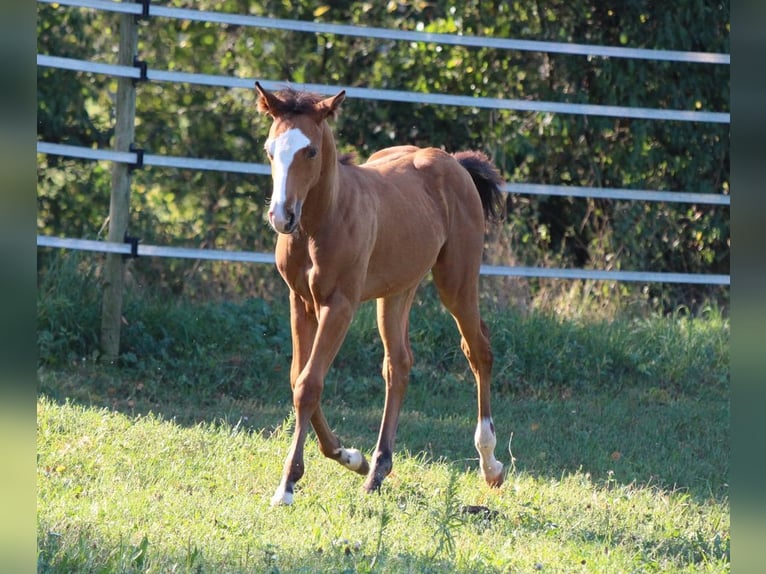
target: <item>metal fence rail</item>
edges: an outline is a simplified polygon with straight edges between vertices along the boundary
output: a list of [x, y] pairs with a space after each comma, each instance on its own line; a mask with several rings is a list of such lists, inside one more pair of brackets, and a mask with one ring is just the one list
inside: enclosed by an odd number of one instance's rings
[[[681, 191], [642, 190], [521, 183], [506, 183], [502, 188], [503, 192], [530, 195], [548, 195], [610, 199], [704, 204], [729, 206], [730, 202], [730, 195]], [[150, 166], [219, 171], [247, 174], [270, 175], [271, 171], [269, 166], [265, 164], [148, 154], [142, 154], [143, 166]], [[121, 152], [45, 142], [37, 142], [37, 153], [48, 154], [83, 159], [112, 161], [136, 165], [139, 155], [135, 152]]]
[[[134, 251], [133, 246], [127, 243], [115, 243], [106, 241], [63, 238], [39, 235], [36, 242], [39, 247], [49, 247], [138, 256], [146, 256], [214, 260], [251, 263], [275, 263], [274, 255], [265, 253], [207, 249], [184, 248], [138, 244]], [[480, 271], [482, 275], [490, 276], [555, 278], [641, 282], [652, 282], [696, 284], [729, 285], [729, 276], [710, 274], [706, 275], [682, 273], [608, 270], [553, 268], [543, 268], [523, 266], [504, 266], [482, 265]]]
[[[613, 117], [652, 120], [730, 124], [730, 113], [684, 110], [673, 110], [637, 107], [574, 103], [468, 96], [395, 90], [388, 90], [337, 85], [302, 83], [300, 88], [329, 95], [344, 89], [351, 98], [439, 105], [449, 105], [476, 108], [593, 116]], [[218, 87], [253, 89], [256, 78], [245, 78], [174, 71], [166, 71], [146, 68], [146, 79], [150, 81], [203, 85]], [[49, 67], [129, 78], [139, 80], [142, 72], [136, 67], [114, 65], [46, 55], [37, 55], [37, 66]], [[280, 82], [258, 79], [265, 88], [271, 90], [279, 89], [285, 86], [284, 82]]]
[[141, 2], [116, 2], [109, 0], [37, 0], [43, 3], [112, 11], [146, 17], [156, 16], [177, 19], [309, 33], [341, 35], [400, 41], [429, 43], [523, 51], [542, 52], [581, 56], [621, 58], [723, 65], [730, 65], [730, 55], [718, 53], [647, 49], [558, 42], [524, 40], [455, 34], [432, 33], [340, 24], [280, 19], [239, 14], [177, 8], [153, 5], [147, 0], [145, 5]]

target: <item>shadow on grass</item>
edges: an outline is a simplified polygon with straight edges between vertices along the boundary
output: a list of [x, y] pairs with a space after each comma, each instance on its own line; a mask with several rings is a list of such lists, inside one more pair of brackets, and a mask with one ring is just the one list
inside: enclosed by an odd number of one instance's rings
[[[575, 471], [589, 474], [596, 483], [651, 485], [668, 490], [684, 490], [699, 500], [728, 498], [729, 438], [729, 401], [659, 395], [651, 390], [627, 389], [616, 396], [602, 392], [555, 399], [515, 398], [505, 393], [494, 393], [493, 409], [498, 441], [496, 453], [508, 470], [556, 480]], [[93, 408], [107, 408], [133, 417], [153, 413], [181, 425], [216, 422], [268, 435], [287, 421], [292, 411], [289, 383], [274, 386], [272, 392], [259, 392], [257, 399], [233, 398], [225, 394], [200, 400], [198, 393], [167, 395], [156, 389], [149, 393], [147, 379], [136, 380], [115, 369], [85, 366], [65, 371], [40, 370], [39, 392], [60, 403], [68, 400]], [[460, 380], [446, 381], [438, 393], [414, 376], [402, 411], [395, 449], [423, 455], [425, 460], [445, 460], [478, 473], [478, 458], [472, 442], [476, 417], [474, 385]], [[327, 418], [344, 445], [372, 453], [377, 437], [383, 402], [382, 380], [375, 378], [348, 383], [358, 390], [347, 394], [344, 383], [328, 380], [323, 406]]]

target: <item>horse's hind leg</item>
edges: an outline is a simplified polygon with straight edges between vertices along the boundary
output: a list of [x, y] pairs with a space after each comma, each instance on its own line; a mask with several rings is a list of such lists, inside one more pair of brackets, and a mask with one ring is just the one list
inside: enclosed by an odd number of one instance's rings
[[384, 410], [378, 439], [370, 470], [363, 488], [369, 492], [378, 491], [384, 479], [391, 471], [394, 446], [400, 411], [409, 381], [409, 375], [413, 362], [408, 333], [409, 313], [417, 286], [409, 290], [388, 298], [377, 299], [377, 316], [378, 326], [384, 348], [382, 372], [386, 385], [386, 394]]
[[490, 486], [497, 487], [503, 483], [503, 466], [495, 457], [494, 451], [496, 443], [495, 430], [490, 407], [490, 386], [493, 357], [490, 346], [488, 329], [480, 317], [478, 298], [478, 281], [480, 260], [470, 261], [476, 258], [464, 253], [454, 254], [450, 258], [444, 251], [432, 272], [441, 300], [454, 317], [461, 335], [461, 348], [469, 363], [477, 383], [478, 413], [478, 421], [474, 437], [475, 445], [480, 457], [480, 469], [485, 480]]

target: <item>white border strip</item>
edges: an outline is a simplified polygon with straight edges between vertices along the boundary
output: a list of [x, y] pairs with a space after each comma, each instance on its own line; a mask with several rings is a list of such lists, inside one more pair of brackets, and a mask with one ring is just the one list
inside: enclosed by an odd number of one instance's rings
[[[730, 54], [634, 48], [542, 41], [420, 32], [373, 27], [279, 19], [238, 14], [165, 7], [150, 4], [149, 15], [170, 18], [293, 31], [308, 33], [344, 35], [379, 39], [513, 50], [555, 53], [573, 55], [712, 64], [730, 65]], [[143, 7], [137, 3], [94, 0], [38, 0], [39, 2], [105, 10], [140, 15]]]
[[[669, 110], [622, 106], [549, 102], [533, 100], [507, 99], [378, 89], [305, 83], [299, 85], [301, 89], [330, 95], [344, 89], [348, 96], [353, 98], [426, 104], [462, 106], [467, 107], [550, 113], [571, 114], [639, 119], [730, 124], [730, 113], [683, 110]], [[254, 89], [255, 79], [182, 72], [147, 69], [148, 80], [232, 88]], [[141, 71], [130, 66], [113, 65], [53, 56], [37, 54], [37, 65], [77, 71], [105, 74], [138, 79]], [[259, 79], [264, 88], [274, 90], [284, 88], [286, 83]]]
[[[514, 276], [568, 279], [580, 279], [643, 282], [729, 285], [731, 280], [728, 275], [617, 271], [576, 269], [496, 266], [482, 265], [479, 272], [483, 275], [492, 276]], [[137, 248], [137, 256], [148, 256], [216, 260], [253, 263], [275, 264], [274, 254], [205, 249], [179, 248], [139, 244]], [[37, 235], [37, 246], [122, 254], [127, 255], [131, 254], [131, 246], [127, 244]]]
[[[730, 206], [730, 196], [721, 194], [652, 190], [635, 190], [612, 188], [602, 188], [523, 183], [506, 183], [501, 190], [507, 193], [515, 193], [529, 195], [553, 195], [558, 196], [647, 201], [706, 204]], [[152, 166], [219, 171], [263, 175], [271, 175], [271, 168], [265, 164], [144, 154], [144, 165]], [[136, 164], [137, 156], [136, 152], [121, 152], [37, 141], [37, 153], [41, 153], [85, 159], [114, 161], [131, 164]]]

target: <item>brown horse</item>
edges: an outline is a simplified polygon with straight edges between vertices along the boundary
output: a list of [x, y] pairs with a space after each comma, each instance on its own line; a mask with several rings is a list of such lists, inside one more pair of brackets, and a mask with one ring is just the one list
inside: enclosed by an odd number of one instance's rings
[[[293, 352], [290, 374], [296, 425], [280, 483], [271, 504], [292, 504], [295, 484], [304, 474], [304, 446], [309, 424], [313, 426], [322, 454], [367, 477], [363, 489], [376, 492], [390, 471], [399, 415], [413, 362], [408, 333], [409, 311], [419, 284], [430, 269], [443, 304], [452, 313], [461, 335], [461, 346], [476, 379], [478, 394], [478, 421], [474, 437], [482, 474], [489, 486], [501, 486], [504, 466], [495, 458], [496, 435], [490, 409], [490, 379], [493, 360], [487, 330], [479, 315], [478, 282], [486, 220], [493, 216], [499, 205], [501, 177], [483, 153], [467, 152], [451, 155], [438, 149], [401, 146], [377, 151], [364, 165], [353, 165], [339, 157], [327, 119], [335, 116], [346, 92], [327, 98], [290, 89], [271, 94], [256, 83], [258, 110], [274, 118], [264, 147], [272, 165], [273, 191], [268, 214], [269, 222], [279, 234], [276, 246], [276, 266], [289, 287]], [[386, 385], [386, 397], [378, 440], [371, 466], [359, 450], [344, 448], [326, 421], [320, 405], [325, 376], [343, 341], [359, 302], [377, 299], [377, 321], [384, 348], [382, 372]]]

